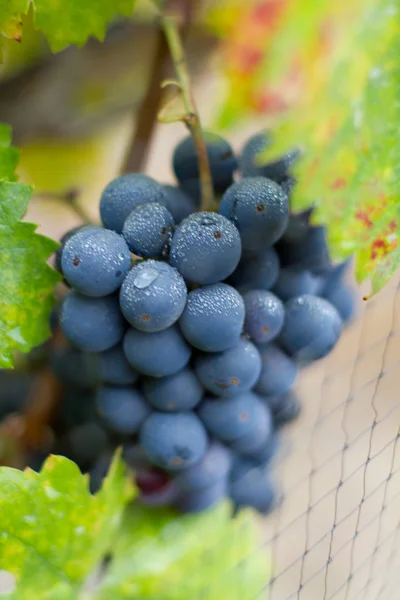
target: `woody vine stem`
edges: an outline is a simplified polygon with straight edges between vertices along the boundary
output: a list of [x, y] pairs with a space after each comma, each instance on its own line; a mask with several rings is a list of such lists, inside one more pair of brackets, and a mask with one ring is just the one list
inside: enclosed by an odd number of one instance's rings
[[182, 121], [188, 128], [193, 138], [197, 153], [199, 168], [199, 174], [201, 189], [201, 210], [211, 210], [215, 208], [214, 203], [214, 193], [210, 168], [207, 152], [206, 144], [198, 112], [193, 95], [191, 83], [182, 43], [176, 19], [166, 15], [160, 14], [161, 25], [165, 35], [176, 74], [177, 80], [164, 82], [163, 86], [172, 85], [177, 87], [182, 100], [185, 112], [181, 115], [168, 118], [164, 114], [164, 109], [159, 113], [159, 120], [163, 122]]

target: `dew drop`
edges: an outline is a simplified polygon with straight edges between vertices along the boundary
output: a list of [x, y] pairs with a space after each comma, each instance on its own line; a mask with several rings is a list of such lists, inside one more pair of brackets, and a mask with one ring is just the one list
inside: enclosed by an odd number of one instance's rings
[[45, 488], [44, 490], [47, 497], [53, 500], [54, 499], [58, 498], [61, 494], [61, 493], [50, 486], [45, 486]]
[[82, 535], [86, 530], [85, 526], [80, 525], [82, 526], [77, 526], [75, 529], [75, 533], [78, 535]]
[[215, 220], [213, 218], [206, 216], [204, 216], [201, 221], [201, 224], [204, 226], [211, 226], [215, 224]]
[[154, 269], [150, 268], [141, 272], [135, 277], [134, 282], [134, 286], [140, 289], [143, 289], [151, 285], [159, 276], [159, 272]]
[[25, 515], [23, 518], [24, 521], [30, 524], [32, 524], [36, 522], [36, 517], [33, 515]]

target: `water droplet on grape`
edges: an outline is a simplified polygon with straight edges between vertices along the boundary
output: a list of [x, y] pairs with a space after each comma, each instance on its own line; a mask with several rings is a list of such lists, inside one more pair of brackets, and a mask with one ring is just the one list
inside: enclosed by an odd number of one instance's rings
[[144, 289], [152, 284], [159, 276], [159, 272], [156, 269], [151, 268], [142, 271], [134, 278], [134, 286], [140, 289]]
[[215, 224], [215, 219], [211, 217], [207, 216], [204, 216], [201, 221], [201, 224], [204, 226], [211, 226]]

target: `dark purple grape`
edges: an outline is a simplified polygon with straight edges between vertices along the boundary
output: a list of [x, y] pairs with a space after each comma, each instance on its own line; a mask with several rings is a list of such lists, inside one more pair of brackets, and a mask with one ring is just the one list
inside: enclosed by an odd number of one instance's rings
[[279, 298], [272, 293], [264, 290], [254, 290], [245, 293], [243, 297], [246, 313], [244, 325], [244, 331], [256, 344], [265, 344], [271, 341], [277, 337], [283, 326], [285, 315], [284, 306]]

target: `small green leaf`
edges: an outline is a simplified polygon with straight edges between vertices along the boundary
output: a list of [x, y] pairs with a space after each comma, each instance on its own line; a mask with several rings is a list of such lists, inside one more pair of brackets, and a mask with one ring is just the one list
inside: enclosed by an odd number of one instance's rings
[[12, 367], [12, 357], [15, 350], [27, 352], [50, 336], [49, 321], [50, 312], [54, 301], [52, 292], [56, 283], [61, 277], [46, 262], [57, 247], [57, 243], [41, 235], [35, 233], [36, 225], [19, 221], [25, 212], [31, 195], [31, 187], [15, 182], [16, 177], [14, 172], [18, 159], [18, 151], [10, 145], [11, 132], [9, 128], [0, 123], [0, 311], [0, 367]]
[[50, 45], [51, 49], [55, 52], [59, 51], [71, 44], [84, 45], [90, 35], [100, 40], [104, 39], [105, 34], [108, 23], [119, 15], [128, 17], [132, 14], [136, 0], [115, 0], [111, 2], [107, 0], [69, 0], [65, 2], [57, 0], [0, 0], [0, 33], [19, 40], [21, 36], [21, 16], [28, 11], [29, 5], [33, 8], [36, 27], [44, 33]]
[[0, 0], [0, 34], [12, 39], [19, 40], [21, 39], [21, 30], [22, 26], [21, 19], [21, 15], [27, 13], [29, 6], [30, 0]]
[[16, 589], [5, 597], [9, 600], [78, 600], [80, 591], [89, 574], [110, 549], [121, 523], [124, 507], [133, 495], [132, 487], [125, 475], [123, 463], [117, 453], [101, 490], [94, 496], [88, 490], [88, 480], [73, 462], [61, 456], [49, 456], [40, 473], [28, 469], [24, 472], [4, 467], [0, 469], [0, 567], [13, 574], [16, 580]]
[[230, 600], [236, 598], [251, 600], [257, 597], [268, 583], [270, 576], [270, 556], [261, 546], [256, 517], [251, 511], [244, 511], [235, 518], [227, 501], [214, 508], [198, 515], [181, 516], [172, 511], [134, 506], [127, 514], [114, 550], [114, 556], [96, 595], [96, 600], [119, 600], [137, 598], [143, 600]]

